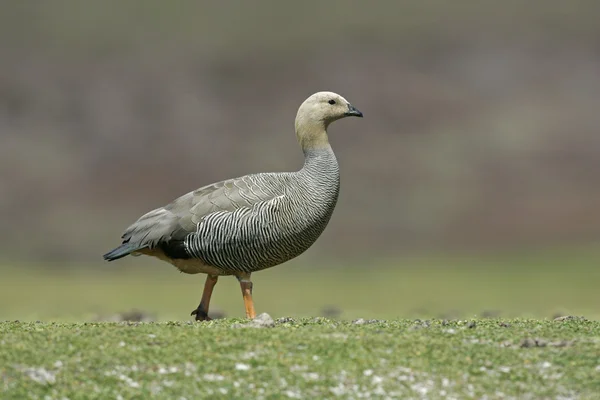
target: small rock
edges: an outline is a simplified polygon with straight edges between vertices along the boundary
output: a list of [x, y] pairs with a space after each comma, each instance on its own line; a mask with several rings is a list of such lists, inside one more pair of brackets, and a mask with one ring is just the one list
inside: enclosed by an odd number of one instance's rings
[[470, 321], [467, 325], [468, 328], [471, 329], [475, 328], [477, 325], [475, 321]]
[[264, 328], [267, 327], [272, 327], [276, 324], [275, 323], [273, 319], [269, 314], [265, 313], [261, 313], [261, 314], [257, 316], [254, 320], [252, 320], [250, 324], [256, 327]]
[[271, 316], [266, 313], [262, 313], [247, 323], [240, 324], [236, 324], [232, 325], [232, 328], [267, 328], [274, 327], [275, 323]]
[[38, 383], [44, 385], [48, 385], [56, 383], [56, 372], [47, 370], [44, 368], [25, 368], [22, 372], [32, 380]]
[[501, 321], [497, 324], [501, 327], [510, 328], [512, 325], [509, 323], [502, 321]]
[[364, 319], [360, 318], [358, 319], [357, 319], [351, 322], [355, 325], [362, 325], [367, 323]]
[[234, 324], [230, 326], [233, 328], [271, 328], [275, 326], [275, 322], [268, 313], [262, 313], [252, 320], [244, 324]]
[[236, 363], [235, 365], [235, 369], [239, 371], [246, 371], [250, 369], [251, 367], [250, 365], [242, 363]]

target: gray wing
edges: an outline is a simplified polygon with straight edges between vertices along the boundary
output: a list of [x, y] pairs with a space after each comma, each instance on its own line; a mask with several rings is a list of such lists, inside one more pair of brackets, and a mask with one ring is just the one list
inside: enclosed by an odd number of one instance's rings
[[160, 243], [166, 243], [172, 240], [182, 241], [187, 235], [196, 231], [198, 224], [207, 216], [215, 212], [231, 212], [241, 208], [249, 208], [261, 202], [266, 202], [284, 194], [285, 190], [286, 173], [280, 174], [258, 174], [245, 176], [215, 183], [198, 189], [182, 196], [165, 206], [146, 213], [126, 229], [122, 236], [123, 241], [121, 246], [104, 255], [105, 259], [110, 260], [117, 259], [144, 248], [153, 248]]

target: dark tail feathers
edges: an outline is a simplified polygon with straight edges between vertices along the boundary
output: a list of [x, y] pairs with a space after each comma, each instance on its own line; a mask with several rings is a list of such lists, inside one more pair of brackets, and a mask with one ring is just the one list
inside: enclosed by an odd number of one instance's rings
[[103, 255], [103, 258], [108, 261], [116, 260], [122, 258], [139, 249], [139, 248], [128, 243], [125, 243]]

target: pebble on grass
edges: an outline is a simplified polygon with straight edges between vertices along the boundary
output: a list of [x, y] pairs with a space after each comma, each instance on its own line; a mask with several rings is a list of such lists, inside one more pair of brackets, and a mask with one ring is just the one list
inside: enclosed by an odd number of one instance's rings
[[250, 365], [242, 363], [236, 363], [235, 365], [235, 369], [239, 371], [246, 371], [250, 369], [251, 368]]
[[266, 313], [262, 313], [252, 320], [246, 323], [234, 324], [231, 328], [270, 328], [275, 326], [275, 322], [270, 315]]

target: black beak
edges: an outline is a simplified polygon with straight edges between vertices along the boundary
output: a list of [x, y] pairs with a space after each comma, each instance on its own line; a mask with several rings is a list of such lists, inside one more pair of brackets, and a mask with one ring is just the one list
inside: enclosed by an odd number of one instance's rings
[[348, 110], [349, 111], [345, 112], [345, 116], [350, 116], [363, 117], [363, 115], [360, 111], [350, 104], [348, 104]]

